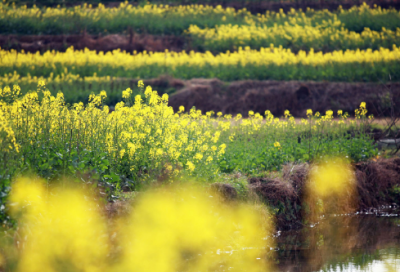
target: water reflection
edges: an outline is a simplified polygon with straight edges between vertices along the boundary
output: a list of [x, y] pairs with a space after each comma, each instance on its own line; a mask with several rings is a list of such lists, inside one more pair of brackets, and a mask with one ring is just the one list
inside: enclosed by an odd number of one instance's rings
[[277, 239], [277, 260], [276, 271], [300, 272], [319, 271], [391, 271], [400, 271], [400, 219], [396, 216], [400, 211], [391, 211], [390, 216], [361, 215], [345, 216], [332, 216], [323, 220], [318, 224], [301, 229], [303, 230], [282, 233]]
[[373, 272], [385, 271], [389, 272], [393, 272], [400, 271], [400, 250], [397, 248], [390, 248], [386, 249], [378, 250], [370, 257], [369, 257], [364, 254], [355, 257], [354, 259], [343, 262], [332, 264], [327, 265], [322, 271], [330, 271], [334, 272], [339, 271], [364, 272], [364, 271]]

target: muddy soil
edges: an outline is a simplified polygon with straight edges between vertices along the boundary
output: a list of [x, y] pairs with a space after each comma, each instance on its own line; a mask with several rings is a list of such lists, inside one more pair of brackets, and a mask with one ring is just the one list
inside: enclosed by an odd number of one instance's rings
[[[9, 50], [13, 49], [19, 52], [22, 50], [33, 53], [38, 52], [45, 52], [49, 50], [53, 50], [61, 52], [65, 52], [67, 48], [72, 47], [79, 50], [87, 48], [99, 52], [107, 52], [119, 49], [130, 53], [146, 51], [150, 52], [163, 52], [167, 50], [176, 52], [187, 51], [205, 52], [206, 51], [198, 46], [192, 46], [192, 41], [190, 37], [183, 35], [179, 36], [169, 35], [156, 35], [132, 33], [128, 35], [118, 34], [104, 35], [106, 36], [84, 34], [80, 35], [19, 35], [15, 34], [5, 35], [0, 35], [0, 46], [2, 49]], [[298, 53], [300, 48], [291, 48], [293, 53]], [[329, 52], [331, 51], [323, 48], [322, 52]], [[218, 51], [211, 51], [217, 55]]]
[[185, 40], [183, 37], [171, 36], [160, 36], [144, 34], [137, 34], [132, 32], [128, 35], [113, 34], [104, 36], [82, 34], [84, 35], [0, 35], [0, 47], [7, 50], [14, 49], [19, 51], [23, 50], [26, 52], [44, 52], [48, 50], [54, 50], [63, 52], [68, 48], [72, 46], [76, 49], [81, 50], [85, 48], [92, 50], [107, 52], [118, 49], [122, 51], [132, 52], [137, 51], [137, 52], [148, 51], [163, 51], [167, 50], [172, 51], [182, 51], [185, 45]]
[[[285, 110], [289, 110], [295, 117], [305, 117], [307, 108], [324, 113], [328, 110], [336, 111], [340, 109], [353, 115], [355, 109], [359, 107], [361, 102], [367, 102], [368, 113], [376, 116], [390, 116], [392, 105], [394, 114], [400, 115], [400, 107], [394, 106], [400, 104], [400, 83], [379, 84], [375, 83], [352, 83], [301, 81], [275, 81], [269, 80], [265, 81], [249, 80], [226, 83], [216, 79], [203, 79], [181, 80], [173, 79], [169, 81], [165, 79], [161, 82], [179, 90], [170, 97], [170, 104], [176, 111], [181, 104], [188, 110], [194, 107], [204, 112], [212, 110], [216, 112], [220, 111], [225, 114], [235, 114], [240, 113], [246, 116], [250, 110], [264, 114], [265, 110], [270, 110], [275, 116], [282, 116]], [[159, 79], [148, 82], [156, 89]]]

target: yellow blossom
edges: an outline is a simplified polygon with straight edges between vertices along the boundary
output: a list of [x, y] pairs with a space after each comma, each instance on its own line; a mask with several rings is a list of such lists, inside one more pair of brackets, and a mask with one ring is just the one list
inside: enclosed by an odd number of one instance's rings
[[194, 171], [195, 167], [195, 166], [192, 162], [188, 161], [187, 160], [186, 166], [187, 166], [189, 171]]
[[275, 142], [274, 145], [275, 148], [280, 149], [281, 149], [281, 146], [279, 142]]

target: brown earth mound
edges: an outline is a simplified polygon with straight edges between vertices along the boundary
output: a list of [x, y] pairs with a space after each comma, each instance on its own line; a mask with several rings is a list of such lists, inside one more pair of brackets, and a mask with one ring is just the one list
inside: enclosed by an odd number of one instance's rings
[[[304, 220], [304, 216], [311, 212], [312, 207], [306, 207], [304, 203], [306, 197], [303, 191], [306, 185], [307, 179], [307, 175], [309, 168], [307, 164], [295, 166], [289, 165], [283, 169], [283, 178], [279, 179], [257, 178], [249, 178], [250, 188], [253, 190], [261, 197], [263, 201], [274, 208], [276, 213], [278, 229], [286, 230], [301, 227]], [[348, 207], [348, 210], [354, 210], [365, 211], [373, 209], [378, 209], [383, 205], [400, 205], [399, 193], [394, 192], [393, 188], [400, 185], [400, 158], [394, 158], [392, 159], [384, 159], [374, 162], [372, 161], [359, 163], [354, 166], [355, 169], [357, 189], [354, 195], [356, 202], [354, 207]], [[347, 192], [342, 193], [347, 195]]]
[[305, 186], [309, 166], [306, 164], [293, 166], [289, 165], [285, 166], [283, 170], [283, 177], [279, 179], [277, 178], [273, 179], [263, 178], [249, 178], [250, 189], [256, 192], [267, 205], [273, 208], [276, 216], [277, 224], [277, 228], [286, 230], [291, 229], [296, 229], [302, 227], [302, 212], [303, 190]]
[[0, 47], [7, 50], [11, 49], [22, 50], [33, 53], [38, 51], [43, 52], [49, 50], [63, 51], [72, 46], [76, 49], [81, 50], [86, 48], [93, 50], [106, 52], [118, 49], [130, 52], [136, 51], [140, 52], [145, 50], [150, 51], [164, 51], [167, 49], [171, 51], [182, 51], [185, 42], [183, 37], [171, 36], [160, 36], [140, 34], [134, 34], [132, 31], [128, 36], [116, 34], [104, 36], [84, 35], [0, 35]]
[[390, 204], [400, 201], [400, 199], [396, 199], [395, 195], [393, 195], [392, 188], [397, 185], [400, 185], [400, 158], [389, 160], [384, 160], [373, 163], [360, 163], [356, 165], [356, 175], [358, 183], [359, 207], [362, 209], [367, 209], [371, 207], [377, 207], [381, 205]]
[[221, 196], [223, 200], [228, 201], [235, 200], [238, 198], [238, 194], [236, 190], [233, 186], [229, 184], [221, 183], [218, 182], [216, 183], [211, 184], [211, 190], [217, 193]]
[[[299, 81], [275, 81], [271, 80], [265, 81], [250, 80], [225, 83], [217, 79], [193, 79], [180, 82], [184, 87], [170, 97], [170, 104], [176, 111], [182, 104], [187, 110], [195, 107], [204, 111], [220, 111], [225, 114], [235, 114], [240, 113], [246, 116], [249, 110], [264, 114], [265, 110], [270, 110], [274, 115], [281, 116], [285, 110], [289, 110], [294, 116], [305, 116], [307, 108], [324, 113], [328, 110], [341, 110], [353, 113], [359, 106], [361, 102], [366, 102], [369, 113], [378, 116], [390, 114], [390, 100], [393, 99], [394, 104], [400, 104], [400, 83], [381, 84], [373, 83], [354, 83]], [[397, 106], [396, 114], [400, 115], [400, 108]]]

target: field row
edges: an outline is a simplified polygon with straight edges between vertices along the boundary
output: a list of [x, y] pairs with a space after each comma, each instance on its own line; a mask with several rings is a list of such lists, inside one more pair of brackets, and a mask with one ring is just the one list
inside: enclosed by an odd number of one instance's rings
[[0, 74], [16, 73], [22, 76], [55, 76], [70, 73], [84, 77], [93, 75], [135, 78], [154, 78], [166, 74], [176, 78], [188, 79], [193, 78], [212, 78], [216, 77], [222, 80], [229, 81], [245, 79], [274, 80], [319, 80], [354, 82], [387, 81], [390, 75], [391, 80], [399, 81], [400, 69], [400, 48], [393, 46], [392, 50], [387, 49], [373, 50], [358, 50], [336, 51], [329, 53], [314, 53], [312, 49], [308, 54], [303, 51], [296, 54], [287, 49], [270, 47], [257, 50], [239, 48], [237, 52], [230, 52], [214, 55], [209, 52], [204, 53], [186, 52], [143, 53], [131, 54], [117, 50], [104, 54], [89, 50], [75, 51], [70, 47], [65, 53], [50, 51], [43, 54], [19, 53], [13, 50], [9, 51], [0, 50]]
[[208, 28], [202, 29], [196, 26], [190, 26], [186, 33], [190, 35], [191, 39], [191, 47], [199, 51], [223, 52], [228, 50], [235, 51], [240, 46], [248, 46], [253, 49], [259, 49], [263, 47], [268, 47], [272, 44], [275, 46], [281, 46], [295, 51], [304, 50], [308, 51], [312, 48], [316, 51], [320, 51], [327, 52], [336, 50], [379, 49], [380, 47], [387, 48], [400, 44], [400, 27], [395, 31], [384, 29], [378, 32], [366, 29], [360, 33], [353, 32], [343, 28], [331, 27], [321, 27], [290, 25], [276, 25], [271, 27], [251, 25], [221, 25], [214, 28]]
[[[168, 0], [168, 3], [177, 5], [198, 4], [223, 4], [238, 3], [243, 6], [250, 3], [253, 4], [261, 4], [266, 2], [273, 3], [281, 3], [283, 0], [249, 0], [243, 1], [221, 0], [217, 1], [213, 0]], [[113, 0], [90, 0], [86, 1], [74, 0], [69, 0], [67, 4], [70, 5], [80, 5], [82, 2], [95, 4], [106, 3], [111, 3], [113, 4], [118, 2], [122, 3], [126, 1], [120, 0], [117, 1]], [[35, 4], [40, 5], [52, 5], [50, 6], [58, 5], [62, 5], [66, 4], [64, 0], [35, 0]], [[295, 4], [302, 3], [320, 3], [320, 0], [287, 0], [283, 2], [287, 2]], [[6, 3], [15, 3], [20, 5], [29, 3], [29, 1], [23, 0], [5, 0]], [[143, 2], [140, 0], [134, 0], [128, 2], [139, 4]], [[152, 3], [161, 3], [166, 2], [159, 0], [153, 0]], [[327, 2], [337, 3], [337, 0], [324, 0]], [[354, 1], [355, 5], [359, 3], [358, 1]]]
[[342, 9], [332, 12], [325, 10], [317, 11], [310, 9], [304, 11], [292, 9], [289, 13], [279, 12], [268, 12], [264, 14], [253, 15], [245, 9], [236, 11], [232, 8], [227, 8], [197, 5], [183, 6], [172, 6], [154, 5], [134, 6], [124, 3], [117, 8], [106, 8], [101, 4], [96, 8], [92, 8], [88, 5], [78, 6], [74, 8], [46, 8], [46, 9], [11, 6], [0, 4], [0, 34], [50, 34], [54, 35], [63, 34], [77, 34], [85, 32], [94, 34], [105, 33], [123, 33], [132, 30], [138, 33], [180, 35], [192, 25], [202, 28], [212, 27], [229, 24], [236, 25], [255, 25], [259, 27], [271, 27], [278, 25], [324, 27], [331, 27], [332, 21], [339, 28], [343, 27], [349, 31], [361, 32], [366, 28], [376, 31], [380, 31], [384, 28], [395, 31], [400, 24], [400, 12], [394, 9], [370, 8], [364, 5], [346, 10]]

